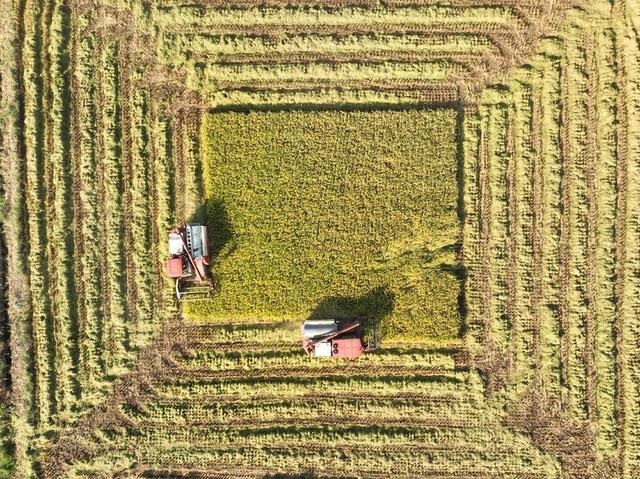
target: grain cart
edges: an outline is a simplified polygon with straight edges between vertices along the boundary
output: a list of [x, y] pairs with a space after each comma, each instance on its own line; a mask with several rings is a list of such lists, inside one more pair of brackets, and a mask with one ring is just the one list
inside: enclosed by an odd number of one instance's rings
[[363, 347], [361, 325], [359, 321], [355, 321], [343, 322], [331, 319], [326, 320], [307, 320], [302, 324], [303, 347], [306, 353], [311, 356], [320, 357], [331, 357], [356, 358], [360, 356], [365, 352], [370, 352], [376, 350], [377, 332], [377, 323], [374, 327], [374, 332], [373, 343]]
[[166, 264], [168, 277], [176, 280], [176, 294], [179, 301], [189, 301], [206, 299], [211, 295], [213, 288], [211, 283], [210, 260], [207, 232], [207, 226], [198, 224], [187, 224], [183, 226], [171, 229], [168, 236], [169, 258]]

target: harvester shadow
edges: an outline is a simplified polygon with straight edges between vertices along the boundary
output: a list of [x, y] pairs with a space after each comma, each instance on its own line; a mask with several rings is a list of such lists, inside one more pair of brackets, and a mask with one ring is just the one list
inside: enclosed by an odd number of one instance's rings
[[185, 221], [189, 224], [202, 224], [207, 225], [208, 241], [211, 268], [212, 272], [212, 281], [214, 290], [218, 290], [221, 280], [220, 276], [217, 272], [217, 265], [235, 251], [237, 246], [234, 240], [234, 233], [224, 201], [220, 198], [208, 198], [205, 203], [200, 205]]
[[[236, 245], [234, 241], [234, 231], [230, 221], [227, 209], [222, 198], [208, 198], [205, 204], [200, 205], [192, 215], [187, 219], [187, 223], [204, 224], [208, 226], [208, 231], [209, 249], [212, 262], [220, 261], [232, 253], [236, 249]], [[224, 249], [231, 243], [231, 248]], [[224, 256], [220, 256], [224, 250], [225, 252]]]
[[210, 232], [209, 237], [211, 255], [211, 259], [213, 263], [219, 262], [233, 253], [238, 246], [234, 240], [234, 231], [223, 199], [214, 197], [207, 200], [205, 213]]
[[380, 286], [373, 289], [364, 295], [359, 297], [337, 296], [325, 298], [313, 311], [310, 315], [308, 319], [356, 319], [360, 320], [366, 337], [372, 335], [376, 326], [378, 327], [384, 319], [392, 313], [395, 305], [395, 295], [389, 290], [387, 286]]

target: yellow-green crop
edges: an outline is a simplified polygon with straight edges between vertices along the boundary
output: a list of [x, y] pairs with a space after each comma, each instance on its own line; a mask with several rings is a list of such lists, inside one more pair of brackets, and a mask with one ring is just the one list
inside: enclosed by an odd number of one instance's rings
[[360, 317], [379, 320], [384, 336], [411, 340], [452, 338], [459, 333], [458, 295], [460, 290], [455, 253], [459, 235], [457, 203], [456, 115], [453, 110], [415, 111], [223, 113], [212, 114], [205, 119], [202, 132], [204, 176], [213, 249], [216, 292], [211, 301], [188, 306], [187, 315], [200, 320], [255, 317], [299, 319], [309, 317]]

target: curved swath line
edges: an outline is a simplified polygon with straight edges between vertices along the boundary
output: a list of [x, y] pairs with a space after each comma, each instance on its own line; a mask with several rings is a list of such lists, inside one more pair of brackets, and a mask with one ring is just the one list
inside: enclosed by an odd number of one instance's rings
[[510, 32], [505, 35], [497, 32], [495, 33], [486, 33], [484, 36], [496, 50], [497, 50], [504, 61], [517, 55], [516, 41], [514, 32]]

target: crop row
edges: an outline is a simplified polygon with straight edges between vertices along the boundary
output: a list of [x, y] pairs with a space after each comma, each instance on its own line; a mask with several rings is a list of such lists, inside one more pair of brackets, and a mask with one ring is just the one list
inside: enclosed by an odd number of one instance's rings
[[595, 140], [598, 150], [598, 160], [593, 174], [598, 187], [595, 207], [595, 242], [598, 247], [595, 252], [592, 281], [595, 288], [593, 305], [595, 346], [593, 349], [595, 377], [595, 416], [599, 425], [597, 443], [599, 450], [614, 450], [617, 442], [615, 391], [616, 386], [616, 325], [610, 319], [616, 317], [615, 285], [616, 257], [615, 225], [616, 219], [616, 169], [615, 106], [617, 91], [615, 83], [616, 73], [614, 39], [610, 32], [604, 31], [594, 35], [594, 48], [587, 66], [590, 76], [588, 96], [593, 99], [588, 109], [589, 121], [596, 119]]
[[176, 425], [169, 429], [156, 428], [136, 430], [129, 439], [145, 447], [171, 442], [175, 444], [190, 444], [196, 447], [218, 448], [251, 444], [257, 447], [266, 445], [287, 443], [294, 447], [309, 443], [317, 443], [322, 442], [339, 446], [347, 446], [352, 443], [378, 447], [418, 449], [455, 448], [478, 451], [489, 449], [501, 450], [513, 447], [513, 438], [508, 435], [495, 434], [493, 430], [485, 425], [475, 428], [433, 427], [406, 429], [407, 428], [375, 427], [348, 428], [337, 426], [329, 431], [324, 427], [300, 429], [294, 428], [277, 430], [250, 428], [252, 429], [221, 430], [190, 425]]
[[186, 324], [177, 331], [186, 335], [189, 339], [191, 344], [207, 349], [208, 345], [223, 342], [285, 342], [300, 341], [300, 323], [288, 322], [251, 322], [221, 323], [192, 323]]
[[151, 225], [149, 170], [152, 166], [150, 161], [149, 100], [148, 92], [138, 86], [141, 79], [142, 72], [130, 70], [128, 90], [124, 94], [129, 96], [123, 101], [128, 102], [128, 113], [130, 117], [130, 152], [128, 178], [130, 182], [127, 186], [129, 207], [131, 211], [130, 226], [132, 270], [136, 292], [134, 322], [135, 335], [131, 342], [138, 348], [148, 343], [154, 330], [153, 291], [152, 269], [149, 263], [149, 252], [151, 248]]
[[372, 87], [368, 82], [357, 85], [347, 90], [330, 85], [298, 85], [297, 90], [281, 90], [277, 88], [266, 91], [260, 90], [253, 91], [249, 90], [217, 91], [208, 95], [207, 100], [216, 105], [245, 105], [249, 104], [258, 106], [269, 105], [310, 105], [342, 103], [355, 105], [370, 104], [388, 105], [403, 104], [452, 104], [458, 96], [458, 89], [454, 86], [429, 85], [412, 82], [404, 89], [383, 90]]
[[[423, 477], [430, 475], [441, 477], [445, 474], [461, 477], [474, 474], [486, 477], [516, 477], [526, 470], [528, 474], [544, 474], [544, 477], [559, 477], [548, 465], [539, 458], [531, 457], [531, 450], [526, 450], [516, 455], [512, 451], [496, 452], [484, 451], [480, 453], [458, 449], [435, 450], [418, 454], [408, 448], [403, 451], [386, 451], [382, 448], [376, 449], [371, 447], [354, 445], [343, 448], [323, 444], [318, 448], [309, 446], [299, 448], [283, 446], [278, 446], [249, 449], [242, 446], [225, 450], [215, 450], [186, 447], [139, 449], [135, 457], [139, 462], [150, 465], [212, 469], [219, 464], [237, 463], [238, 457], [242, 457], [246, 464], [254, 466], [267, 466], [272, 470], [285, 470], [291, 472], [302, 472], [311, 468], [320, 468], [356, 474], [384, 473], [397, 476], [402, 475], [419, 475]], [[344, 460], [345, 456], [351, 457], [347, 464]]]
[[[299, 347], [290, 352], [282, 351], [267, 351], [255, 353], [217, 352], [194, 352], [184, 357], [178, 357], [180, 365], [185, 368], [210, 368], [217, 371], [241, 368], [256, 370], [264, 368], [303, 366], [310, 368], [326, 366], [313, 358], [303, 353]], [[367, 355], [357, 363], [374, 367], [381, 365], [389, 365], [398, 364], [399, 356], [402, 355], [401, 361], [403, 366], [415, 366], [439, 368], [452, 371], [455, 367], [455, 358], [447, 352], [424, 350], [386, 350], [382, 349], [375, 355]]]
[[63, 73], [69, 66], [69, 34], [67, 26], [69, 19], [67, 11], [60, 2], [55, 2], [52, 7], [48, 33], [42, 46], [47, 49], [48, 56], [45, 62], [49, 69], [44, 75], [48, 82], [49, 94], [45, 93], [45, 110], [50, 113], [46, 115], [45, 134], [49, 135], [46, 142], [45, 169], [47, 192], [47, 209], [49, 213], [48, 238], [51, 289], [55, 368], [56, 369], [55, 388], [56, 410], [60, 413], [66, 412], [74, 399], [75, 380], [73, 370], [73, 325], [76, 321], [71, 303], [74, 276], [71, 267], [74, 248], [71, 226], [71, 194], [69, 118], [69, 102], [70, 94], [68, 76]]
[[[18, 66], [18, 45], [15, 39], [22, 26], [23, 18], [17, 19], [13, 14], [13, 4], [3, 1], [0, 5], [0, 17], [5, 20], [0, 36], [0, 145], [2, 152], [0, 163], [2, 186], [1, 242], [4, 249], [2, 256], [2, 290], [6, 307], [1, 313], [4, 319], [4, 332], [11, 332], [5, 344], [11, 354], [10, 361], [3, 360], [3, 374], [11, 379], [11, 412], [5, 410], [2, 415], [4, 440], [0, 453], [4, 459], [10, 457], [11, 461], [3, 461], [2, 474], [26, 478], [31, 467], [30, 440], [33, 431], [33, 376], [24, 372], [31, 368], [32, 372], [35, 361], [31, 340], [32, 322], [28, 275], [28, 259], [23, 248], [30, 243], [24, 236], [27, 228], [25, 184], [24, 137], [19, 120], [20, 110], [18, 106], [22, 93], [19, 88], [23, 83]], [[11, 245], [22, 245], [18, 251]], [[6, 424], [10, 427], [10, 433], [4, 428]], [[24, 39], [22, 46], [30, 44]], [[27, 14], [27, 18], [34, 18]]]
[[[159, 314], [155, 305], [156, 292], [164, 297], [167, 315], [171, 314], [173, 303], [166, 280], [156, 285], [152, 278], [148, 258], [153, 243], [164, 243], [172, 208], [171, 135], [169, 121], [151, 123], [152, 97], [147, 89], [126, 90], [133, 72], [123, 70], [121, 63], [122, 43], [92, 33], [92, 13], [70, 10], [63, 1], [52, 0], [43, 4], [26, 2], [23, 14], [24, 40], [21, 50], [21, 75], [24, 79], [24, 154], [25, 194], [34, 366], [34, 425], [43, 432], [52, 424], [74, 420], [81, 408], [100, 399], [112, 376], [124, 371], [135, 351], [157, 328]], [[161, 190], [155, 190], [151, 204], [151, 178], [162, 182]], [[133, 305], [136, 322], [126, 300], [134, 293], [137, 300]], [[137, 266], [127, 271], [128, 258]]]
[[150, 422], [169, 426], [169, 423], [188, 424], [205, 424], [212, 423], [229, 425], [250, 420], [256, 423], [293, 420], [317, 421], [321, 424], [326, 417], [341, 417], [359, 421], [384, 417], [388, 419], [422, 421], [437, 424], [449, 421], [483, 421], [475, 412], [476, 405], [469, 401], [429, 401], [397, 399], [359, 399], [328, 397], [315, 400], [307, 399], [293, 401], [276, 399], [241, 403], [207, 404], [188, 404], [180, 405], [151, 403], [144, 406], [145, 414], [148, 418], [145, 423]]
[[469, 53], [478, 54], [490, 52], [493, 48], [489, 40], [482, 36], [448, 34], [427, 36], [407, 35], [356, 35], [340, 38], [332, 36], [311, 35], [307, 36], [289, 36], [271, 41], [266, 38], [231, 35], [206, 35], [171, 33], [163, 33], [160, 37], [159, 57], [164, 63], [178, 65], [197, 58], [208, 57], [223, 59], [229, 55], [261, 55], [279, 57], [297, 54], [311, 55], [324, 53], [328, 51], [343, 55], [358, 55], [368, 52], [388, 52], [388, 54], [412, 53], [416, 55], [427, 55], [431, 53]]
[[335, 103], [447, 103], [458, 97], [457, 84], [477, 85], [485, 81], [496, 66], [512, 63], [518, 52], [530, 48], [528, 39], [540, 30], [531, 27], [543, 17], [549, 22], [558, 15], [559, 6], [545, 12], [537, 6], [499, 3], [416, 4], [397, 2], [372, 8], [368, 5], [337, 4], [327, 8], [311, 4], [263, 4], [234, 8], [233, 3], [159, 4], [135, 0], [128, 2], [115, 2], [119, 7], [134, 11], [134, 25], [156, 38], [160, 62], [188, 73], [188, 87], [203, 94], [210, 105], [225, 106], [254, 104]]
[[170, 31], [186, 27], [213, 27], [217, 28], [221, 25], [315, 25], [339, 26], [360, 25], [391, 25], [396, 24], [419, 25], [443, 25], [488, 24], [504, 26], [515, 26], [519, 21], [508, 8], [489, 8], [479, 7], [473, 8], [447, 7], [432, 5], [418, 8], [378, 9], [372, 10], [353, 8], [345, 8], [335, 11], [319, 9], [275, 8], [259, 8], [236, 10], [203, 8], [184, 6], [154, 9], [151, 13], [154, 22], [162, 31]]
[[160, 315], [159, 320], [163, 322], [178, 314], [174, 299], [173, 282], [164, 275], [164, 258], [168, 257], [168, 247], [164, 236], [173, 223], [175, 212], [173, 169], [172, 160], [172, 132], [169, 119], [154, 111], [153, 119], [155, 123], [153, 128], [154, 132], [153, 180], [150, 186], [155, 190], [153, 208], [155, 220], [154, 226], [155, 230], [155, 236], [151, 243], [155, 246], [155, 270], [157, 278], [156, 290], [161, 292], [158, 298], [157, 310]]
[[125, 319], [127, 314], [124, 284], [124, 251], [123, 236], [124, 226], [122, 188], [122, 169], [120, 159], [119, 106], [119, 74], [117, 62], [118, 46], [116, 42], [106, 42], [101, 45], [100, 54], [100, 100], [102, 105], [100, 130], [101, 140], [101, 175], [104, 187], [101, 197], [106, 215], [103, 222], [104, 251], [103, 256], [104, 286], [108, 292], [107, 319], [104, 329], [105, 343], [105, 363], [108, 370], [117, 366], [124, 351]]
[[[617, 179], [618, 193], [616, 234], [617, 238], [616, 253], [618, 261], [616, 266], [618, 309], [617, 342], [618, 358], [618, 404], [621, 417], [622, 472], [625, 479], [633, 477], [640, 466], [640, 352], [637, 347], [640, 336], [640, 251], [637, 246], [640, 240], [640, 185], [636, 179], [640, 173], [639, 157], [640, 149], [640, 129], [638, 99], [640, 92], [638, 77], [640, 73], [640, 58], [635, 40], [636, 25], [630, 12], [622, 10], [623, 18], [618, 18], [615, 40], [616, 50], [617, 82], [619, 89], [617, 112], [619, 124], [617, 131], [617, 154], [618, 166]], [[637, 2], [628, 2], [627, 9], [637, 8]]]
[[196, 65], [192, 78], [187, 80], [189, 84], [196, 86], [198, 90], [203, 90], [207, 83], [215, 83], [268, 82], [307, 81], [319, 78], [340, 82], [346, 80], [367, 80], [371, 81], [382, 80], [416, 80], [443, 81], [456, 71], [456, 65], [445, 61], [434, 61], [405, 64], [399, 63], [383, 63], [379, 65], [371, 64], [348, 63], [282, 64], [272, 67], [265, 65], [227, 65], [205, 64], [201, 67]]
[[[101, 349], [105, 347], [100, 338], [99, 331], [103, 322], [101, 307], [101, 277], [100, 272], [102, 231], [100, 229], [99, 209], [86, 206], [99, 204], [98, 193], [94, 185], [97, 172], [97, 119], [96, 115], [97, 95], [94, 59], [96, 52], [96, 38], [92, 35], [79, 39], [76, 34], [75, 42], [76, 54], [75, 60], [76, 64], [74, 89], [78, 92], [74, 106], [74, 114], [80, 131], [78, 168], [79, 172], [78, 198], [81, 205], [80, 238], [92, 238], [92, 240], [76, 244], [77, 253], [80, 257], [80, 280], [77, 285], [79, 291], [83, 291], [78, 328], [79, 339], [85, 346], [80, 353], [79, 364], [82, 385], [90, 384], [102, 372]], [[78, 25], [81, 29], [86, 24], [86, 20]]]
[[50, 361], [51, 356], [49, 339], [50, 333], [50, 306], [48, 298], [48, 277], [46, 253], [47, 234], [45, 212], [44, 189], [41, 181], [44, 175], [43, 142], [42, 128], [44, 123], [42, 104], [43, 89], [41, 71], [42, 34], [39, 26], [42, 14], [42, 5], [36, 2], [26, 2], [24, 11], [25, 37], [22, 56], [22, 62], [24, 73], [24, 100], [25, 184], [27, 223], [29, 233], [28, 244], [29, 251], [28, 258], [30, 282], [34, 358], [33, 358], [35, 377], [34, 383], [35, 415], [38, 424], [47, 425], [52, 408], [51, 383], [50, 376], [53, 372]]
[[[259, 6], [266, 7], [288, 7], [292, 6], [305, 7], [319, 7], [330, 9], [348, 7], [371, 8], [383, 6], [388, 7], [416, 7], [425, 6], [424, 0], [385, 0], [381, 2], [376, 0], [260, 0]], [[449, 6], [457, 6], [468, 7], [481, 6], [510, 7], [517, 11], [535, 12], [540, 5], [534, 1], [502, 0], [452, 0], [445, 2]], [[220, 8], [234, 8], [238, 9], [257, 6], [252, 0], [195, 0], [190, 4]], [[183, 5], [182, 0], [156, 0], [155, 4], [161, 7], [172, 7]]]
[[545, 42], [528, 70], [514, 72], [506, 88], [485, 91], [477, 113], [465, 121], [465, 155], [469, 160], [465, 200], [470, 215], [465, 226], [465, 253], [469, 270], [468, 301], [472, 345], [510, 345], [508, 368], [512, 380], [543, 387], [546, 395], [557, 399], [568, 416], [594, 425], [598, 460], [621, 458], [624, 478], [636, 467], [638, 437], [633, 428], [638, 416], [637, 390], [630, 379], [636, 375], [630, 344], [637, 339], [637, 248], [631, 249], [637, 230], [637, 190], [628, 179], [638, 166], [629, 159], [637, 147], [633, 108], [638, 85], [630, 80], [639, 66], [637, 54], [626, 41], [624, 22], [618, 17], [616, 31], [609, 28], [610, 23], [591, 21], [596, 27], [572, 27], [561, 37]]
[[589, 144], [588, 129], [588, 73], [586, 69], [587, 53], [582, 42], [566, 41], [565, 45], [566, 59], [562, 68], [563, 142], [565, 163], [564, 172], [566, 178], [563, 196], [564, 221], [563, 225], [565, 246], [562, 301], [566, 319], [566, 355], [565, 362], [569, 407], [574, 417], [584, 419], [591, 408], [588, 402], [587, 388], [593, 386], [588, 381], [587, 368], [593, 368], [591, 352], [593, 348], [593, 318], [588, 308], [591, 296], [591, 283], [587, 279], [588, 269], [593, 267], [595, 245], [589, 244], [595, 225], [590, 215], [595, 205], [595, 191], [588, 189], [587, 172], [594, 165], [597, 146]]
[[350, 392], [356, 395], [366, 393], [402, 397], [406, 395], [427, 395], [435, 397], [439, 395], [464, 395], [468, 393], [474, 394], [482, 389], [482, 384], [478, 378], [471, 382], [470, 376], [412, 377], [399, 376], [377, 378], [373, 376], [340, 378], [278, 379], [274, 381], [259, 381], [241, 380], [233, 382], [203, 382], [169, 383], [156, 386], [156, 396], [165, 400], [171, 399], [198, 402], [213, 397], [220, 398], [221, 402], [228, 399], [239, 400], [256, 396], [266, 396], [278, 394], [286, 396], [304, 397], [309, 394], [320, 394], [324, 391], [331, 391], [336, 394], [346, 394]]

